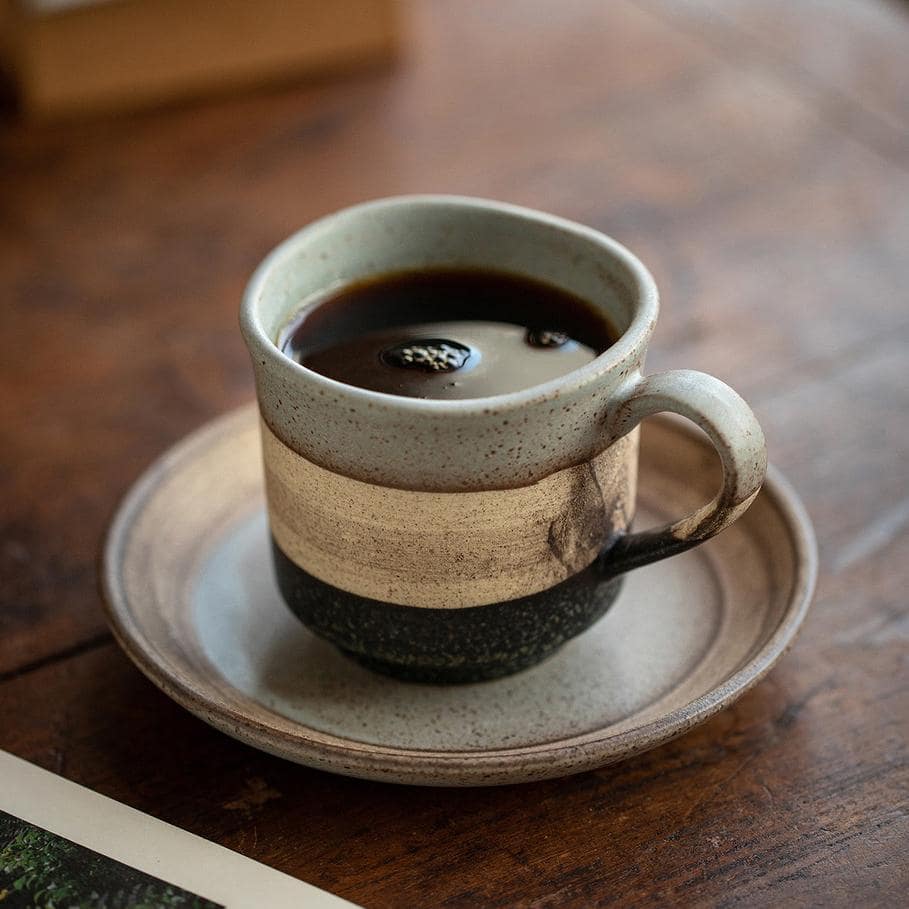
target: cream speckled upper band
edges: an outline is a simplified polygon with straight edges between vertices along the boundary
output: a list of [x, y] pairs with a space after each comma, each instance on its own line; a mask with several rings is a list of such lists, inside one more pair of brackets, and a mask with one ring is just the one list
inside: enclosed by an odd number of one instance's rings
[[[614, 441], [608, 431], [610, 411], [624, 399], [640, 370], [658, 310], [657, 290], [646, 268], [624, 246], [590, 228], [542, 213], [490, 201], [442, 196], [417, 196], [375, 201], [342, 211], [307, 226], [274, 250], [258, 268], [245, 292], [240, 324], [251, 353], [260, 410], [267, 423], [288, 447], [327, 469], [372, 484], [410, 490], [462, 493], [531, 484], [567, 467], [588, 461]], [[458, 400], [421, 399], [377, 393], [330, 379], [289, 359], [276, 342], [289, 318], [331, 288], [396, 271], [439, 267], [501, 270], [557, 286], [589, 302], [620, 335], [616, 343], [586, 365], [554, 380], [495, 397]]]

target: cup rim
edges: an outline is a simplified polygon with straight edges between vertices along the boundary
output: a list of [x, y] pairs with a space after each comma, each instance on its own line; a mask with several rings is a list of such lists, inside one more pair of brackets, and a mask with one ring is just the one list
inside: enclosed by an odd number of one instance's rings
[[[492, 407], [499, 411], [580, 390], [631, 361], [639, 359], [654, 330], [659, 310], [659, 297], [655, 280], [641, 260], [622, 244], [598, 230], [562, 217], [514, 204], [470, 196], [443, 194], [408, 194], [379, 198], [349, 206], [314, 220], [292, 234], [271, 250], [255, 269], [243, 293], [240, 312], [240, 326], [247, 344], [276, 368], [288, 370], [327, 394], [346, 396], [348, 400], [416, 413], [443, 412], [463, 414], [482, 413]], [[623, 264], [631, 275], [635, 309], [630, 323], [613, 345], [588, 363], [554, 379], [512, 392], [468, 399], [424, 399], [365, 389], [324, 376], [285, 355], [264, 329], [259, 318], [258, 302], [274, 269], [297, 254], [312, 234], [325, 229], [334, 221], [354, 214], [412, 206], [448, 207], [454, 210], [500, 212], [520, 221], [547, 225], [597, 245]]]

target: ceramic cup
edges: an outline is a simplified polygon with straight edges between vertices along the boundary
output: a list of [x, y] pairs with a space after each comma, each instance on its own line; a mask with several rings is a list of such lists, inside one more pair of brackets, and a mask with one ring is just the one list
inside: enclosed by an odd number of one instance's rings
[[[259, 265], [244, 294], [240, 325], [252, 356], [260, 413], [268, 511], [278, 585], [290, 608], [311, 630], [373, 669], [402, 678], [436, 682], [476, 681], [504, 675], [535, 664], [602, 616], [618, 593], [622, 573], [691, 548], [718, 533], [743, 513], [759, 491], [767, 465], [763, 434], [750, 409], [734, 390], [709, 375], [685, 369], [642, 377], [641, 370], [658, 311], [658, 291], [646, 267], [622, 245], [595, 230], [549, 215], [496, 202], [448, 196], [409, 196], [366, 203], [323, 218], [284, 241]], [[283, 327], [308, 299], [371, 275], [436, 266], [486, 268], [516, 273], [562, 287], [595, 305], [620, 333], [619, 341], [590, 363], [553, 381], [513, 393], [472, 400], [424, 400], [364, 390], [321, 376], [286, 357], [276, 344]], [[661, 410], [683, 415], [705, 430], [720, 456], [724, 479], [715, 499], [666, 527], [630, 532], [635, 509], [638, 423]]]

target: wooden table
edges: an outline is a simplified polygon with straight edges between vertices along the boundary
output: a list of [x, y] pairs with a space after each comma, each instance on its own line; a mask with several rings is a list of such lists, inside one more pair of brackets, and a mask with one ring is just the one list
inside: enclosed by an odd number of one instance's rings
[[[112, 797], [370, 907], [453, 906], [894, 906], [909, 883], [907, 593], [909, 582], [909, 356], [909, 7], [885, 0], [832, 4], [814, 0], [578, 0], [471, 3], [443, 0], [410, 4], [410, 49], [395, 69], [121, 119], [45, 127], [2, 125], [0, 283], [0, 472], [2, 591], [0, 746]], [[663, 314], [648, 366], [704, 368], [730, 382], [749, 399], [766, 429], [772, 459], [802, 493], [818, 529], [823, 569], [816, 602], [796, 646], [765, 682], [705, 726], [655, 751], [598, 772], [533, 785], [477, 791], [407, 789], [330, 776], [262, 755], [212, 730], [170, 702], [131, 666], [105, 630], [95, 584], [101, 536], [118, 499], [154, 456], [206, 419], [252, 398], [251, 374], [236, 325], [240, 292], [253, 266], [276, 241], [315, 216], [365, 198], [428, 189], [503, 198], [583, 220], [624, 240], [653, 268], [664, 294]]]

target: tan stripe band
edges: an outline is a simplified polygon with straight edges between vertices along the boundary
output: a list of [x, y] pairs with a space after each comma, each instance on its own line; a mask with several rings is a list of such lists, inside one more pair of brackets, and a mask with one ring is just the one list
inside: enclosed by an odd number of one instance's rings
[[450, 493], [418, 492], [373, 485], [339, 475], [313, 464], [286, 446], [263, 422], [261, 427], [270, 523], [276, 542], [292, 561], [324, 582], [364, 597], [417, 607], [452, 608], [481, 605], [521, 597], [550, 587], [589, 565], [610, 533], [625, 528], [633, 510], [637, 457], [637, 431], [620, 440], [589, 463], [559, 471], [534, 484], [509, 490]]

